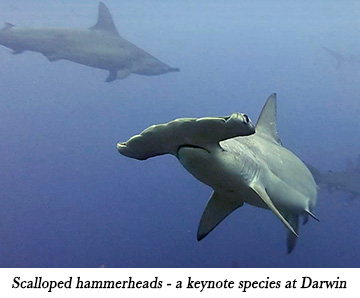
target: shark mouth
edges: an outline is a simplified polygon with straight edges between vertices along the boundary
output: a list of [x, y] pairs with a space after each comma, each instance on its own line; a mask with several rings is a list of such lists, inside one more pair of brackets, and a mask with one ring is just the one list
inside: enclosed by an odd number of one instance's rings
[[209, 153], [209, 154], [211, 153], [207, 148], [191, 144], [183, 144], [185, 145], [180, 145], [178, 149], [177, 153], [183, 148], [190, 148], [197, 149], [201, 149]]

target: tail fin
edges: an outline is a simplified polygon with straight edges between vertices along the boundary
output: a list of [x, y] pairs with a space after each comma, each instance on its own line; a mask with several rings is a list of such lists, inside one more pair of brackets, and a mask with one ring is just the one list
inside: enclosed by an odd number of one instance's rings
[[[299, 216], [295, 214], [289, 214], [284, 214], [285, 219], [287, 220], [297, 234], [298, 234], [299, 226]], [[294, 250], [296, 243], [296, 241], [298, 237], [294, 235], [291, 231], [287, 230], [287, 250], [288, 254], [292, 253], [293, 249]]]

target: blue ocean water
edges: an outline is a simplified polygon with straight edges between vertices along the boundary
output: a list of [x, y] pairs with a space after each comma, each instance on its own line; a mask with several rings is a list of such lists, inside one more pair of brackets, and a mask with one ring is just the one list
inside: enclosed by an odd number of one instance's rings
[[[321, 267], [360, 267], [360, 256], [357, 251], [360, 244], [359, 223], [360, 201], [340, 192], [319, 191], [318, 203], [314, 212], [321, 222], [311, 221], [301, 228], [295, 252], [286, 255], [286, 230], [272, 212], [246, 205], [234, 212], [201, 242], [196, 241], [196, 232], [201, 215], [212, 190], [197, 181], [171, 156], [162, 156], [142, 162], [122, 156], [116, 150], [117, 142], [126, 140], [152, 124], [168, 122], [176, 118], [228, 115], [236, 111], [245, 113], [256, 120], [267, 97], [275, 91], [278, 95], [278, 130], [283, 144], [301, 158], [323, 171], [344, 169], [347, 158], [355, 159], [360, 152], [359, 125], [360, 101], [359, 67], [350, 63], [336, 70], [336, 61], [323, 50], [323, 45], [346, 55], [357, 55], [360, 51], [360, 3], [356, 1], [316, 1], [152, 1], [108, 0], [104, 3], [109, 7], [120, 35], [172, 66], [180, 67], [182, 72], [153, 77], [132, 75], [124, 80], [104, 84], [107, 72], [66, 61], [49, 62], [41, 54], [29, 52], [14, 56], [5, 46], [0, 48], [0, 267]], [[96, 20], [98, 2], [94, 0], [52, 1], [26, 0], [0, 1], [0, 20], [20, 26], [85, 28], [93, 25]]]

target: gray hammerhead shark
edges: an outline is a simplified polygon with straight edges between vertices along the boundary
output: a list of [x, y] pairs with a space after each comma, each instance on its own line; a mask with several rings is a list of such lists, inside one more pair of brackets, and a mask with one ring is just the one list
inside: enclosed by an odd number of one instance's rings
[[0, 32], [0, 44], [12, 49], [14, 54], [18, 54], [27, 50], [41, 53], [51, 61], [63, 59], [100, 69], [108, 70], [110, 73], [105, 82], [109, 82], [119, 79], [123, 79], [127, 77], [131, 74], [145, 75], [149, 76], [158, 75], [170, 72], [178, 72], [179, 68], [171, 67], [157, 59], [120, 36], [115, 26], [111, 15], [104, 3], [100, 2], [98, 12], [98, 19], [96, 24], [88, 29], [48, 28], [19, 28], [9, 23], [5, 23], [4, 27]]
[[316, 182], [320, 188], [324, 188], [330, 192], [337, 191], [341, 191], [346, 192], [351, 194], [351, 198], [355, 198], [360, 197], [360, 155], [358, 158], [357, 165], [354, 166], [352, 160], [347, 160], [346, 168], [342, 171], [329, 171], [326, 173], [322, 173], [317, 169], [313, 166], [307, 165], [314, 177]]
[[317, 190], [315, 182], [311, 173], [302, 161], [291, 152], [282, 146], [276, 130], [276, 95], [272, 94], [268, 99], [262, 111], [255, 128], [255, 134], [251, 122], [245, 114], [234, 114], [228, 117], [204, 118], [199, 119], [185, 118], [175, 120], [166, 124], [154, 125], [128, 140], [117, 144], [118, 151], [125, 156], [141, 160], [151, 157], [168, 153], [176, 156], [182, 165], [196, 178], [211, 187], [214, 191], [203, 213], [196, 238], [200, 240], [207, 236], [225, 217], [245, 203], [258, 207], [269, 209], [279, 218], [288, 230], [287, 245], [289, 253], [294, 249], [298, 232], [299, 215], [305, 217], [304, 224], [308, 219], [308, 215], [316, 219], [312, 212], [317, 200]]

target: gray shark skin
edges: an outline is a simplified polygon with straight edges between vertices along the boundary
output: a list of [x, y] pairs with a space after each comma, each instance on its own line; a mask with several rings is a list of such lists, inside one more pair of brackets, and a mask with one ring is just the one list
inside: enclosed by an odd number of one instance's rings
[[335, 51], [324, 46], [323, 47], [324, 51], [326, 52], [332, 57], [336, 60], [336, 70], [340, 70], [343, 65], [347, 63], [351, 65], [356, 65], [354, 66], [360, 67], [360, 61], [359, 57], [354, 56], [356, 55], [345, 56]]
[[118, 143], [117, 148], [120, 153], [128, 157], [143, 160], [154, 156], [168, 153], [174, 155], [184, 167], [189, 172], [197, 179], [211, 187], [214, 191], [203, 213], [199, 226], [197, 236], [198, 240], [203, 239], [227, 216], [245, 203], [261, 208], [270, 209], [281, 221], [287, 229], [287, 240], [288, 254], [293, 251], [298, 235], [299, 217], [304, 215], [306, 223], [309, 215], [316, 219], [312, 213], [317, 200], [317, 189], [312, 174], [301, 160], [281, 145], [276, 129], [276, 94], [272, 94], [268, 99], [262, 111], [253, 133], [251, 122], [246, 115], [241, 114], [237, 117], [238, 121], [232, 123], [237, 135], [227, 128], [227, 117], [221, 122], [219, 117], [214, 124], [206, 123], [199, 129], [199, 124], [204, 118], [190, 122], [185, 122], [180, 119], [164, 124], [154, 125], [125, 142]]
[[40, 53], [47, 57], [49, 61], [54, 61], [62, 59], [67, 60], [92, 67], [109, 71], [109, 75], [105, 82], [111, 82], [117, 79], [123, 79], [127, 77], [131, 74], [145, 75], [150, 76], [159, 75], [171, 72], [178, 72], [179, 68], [172, 67], [162, 62], [123, 38], [118, 33], [108, 8], [100, 1], [98, 11], [98, 19], [96, 24], [92, 27], [88, 29], [46, 28], [19, 28], [7, 22], [1, 31], [0, 29], [0, 44], [12, 49], [14, 54], [18, 54], [27, 51], [32, 51]]
[[339, 191], [349, 193], [351, 198], [360, 198], [360, 157], [359, 155], [357, 165], [354, 166], [350, 159], [349, 161], [348, 159], [346, 168], [342, 171], [329, 171], [325, 173], [322, 173], [317, 169], [313, 166], [306, 164], [314, 176], [315, 180], [319, 187], [325, 189], [330, 192]]

